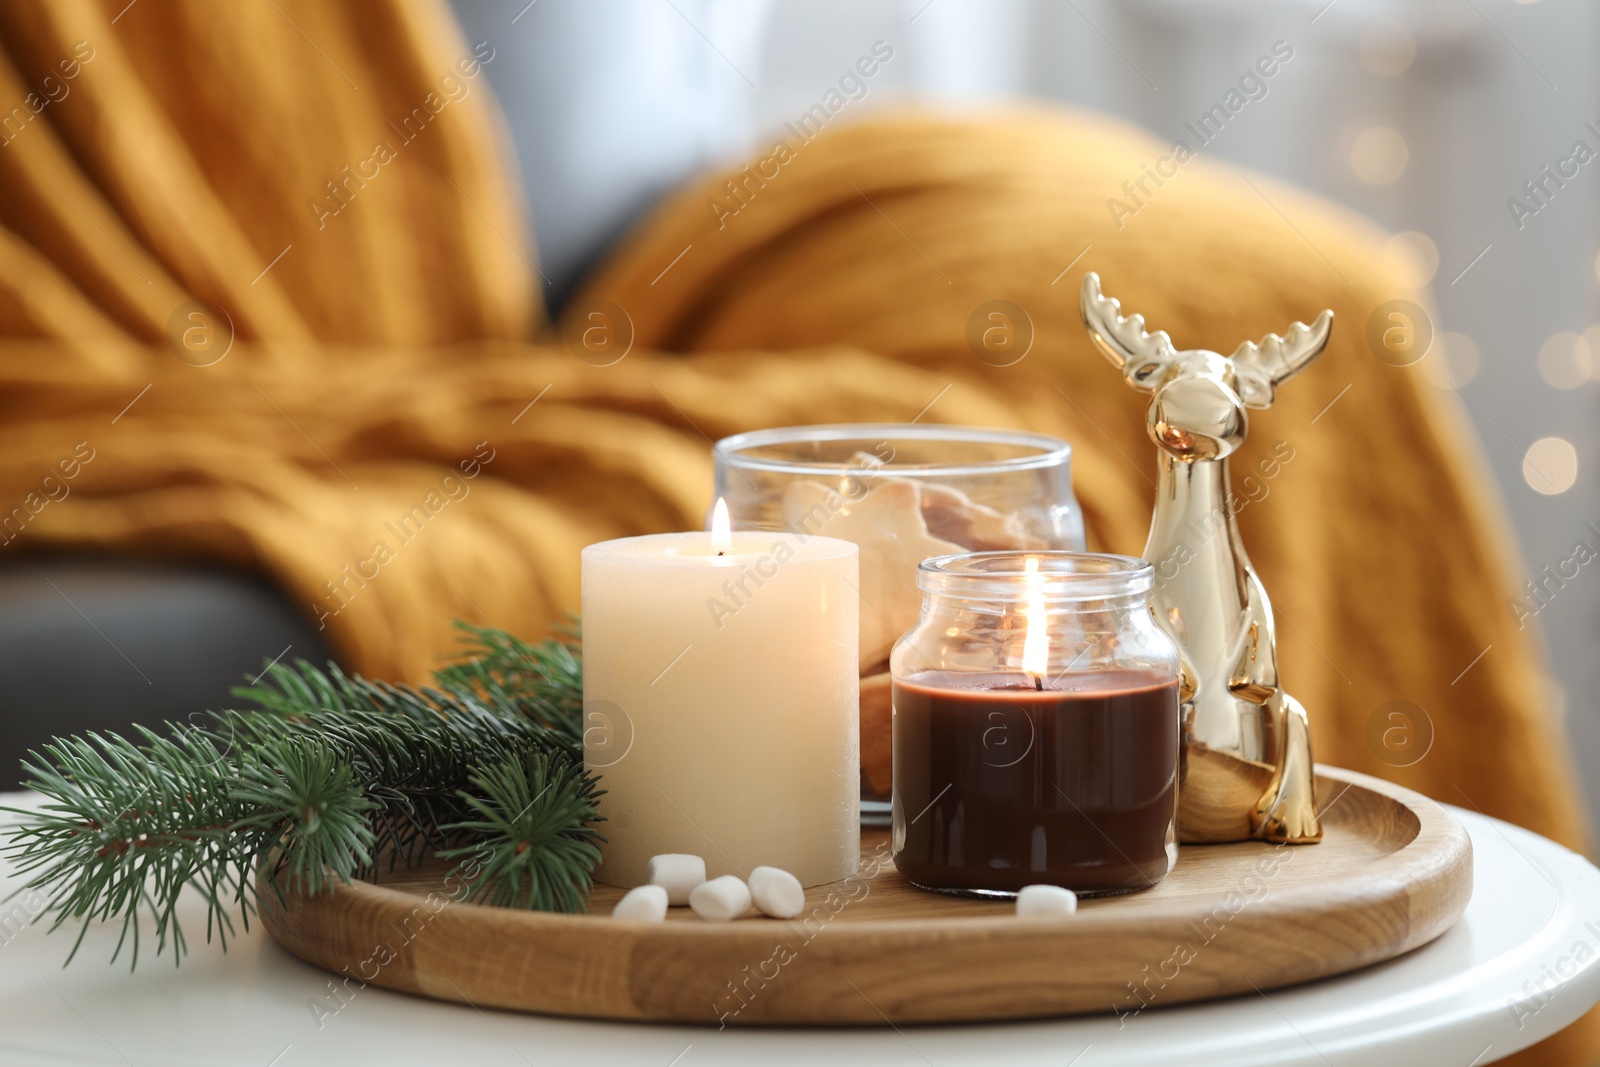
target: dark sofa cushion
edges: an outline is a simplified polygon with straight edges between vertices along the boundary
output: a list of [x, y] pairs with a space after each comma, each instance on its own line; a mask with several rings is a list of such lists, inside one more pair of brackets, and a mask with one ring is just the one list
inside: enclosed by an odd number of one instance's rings
[[303, 658], [322, 665], [331, 657], [318, 632], [271, 584], [257, 577], [222, 570], [127, 561], [52, 557], [13, 559], [0, 568], [0, 790], [17, 788], [20, 758], [52, 737], [91, 730], [126, 732], [134, 722], [156, 727], [167, 721], [201, 721], [204, 710], [237, 703], [229, 690], [259, 675], [267, 661]]

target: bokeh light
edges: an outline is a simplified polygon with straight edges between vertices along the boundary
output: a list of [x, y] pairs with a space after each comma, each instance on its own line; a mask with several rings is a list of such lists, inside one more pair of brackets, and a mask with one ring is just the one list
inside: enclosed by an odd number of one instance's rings
[[1409, 149], [1405, 139], [1397, 130], [1381, 125], [1367, 128], [1357, 135], [1351, 147], [1351, 166], [1357, 177], [1368, 184], [1378, 186], [1390, 184], [1398, 179], [1405, 172], [1409, 159]]
[[1380, 77], [1396, 77], [1410, 67], [1416, 54], [1416, 41], [1406, 25], [1391, 19], [1381, 19], [1370, 24], [1362, 33], [1359, 44], [1359, 52], [1362, 63], [1370, 73]]
[[1588, 328], [1582, 335], [1587, 345], [1591, 358], [1591, 374], [1596, 380], [1600, 380], [1600, 323]]
[[1578, 476], [1578, 455], [1574, 446], [1565, 439], [1551, 436], [1539, 439], [1531, 445], [1525, 455], [1522, 470], [1525, 481], [1535, 491], [1545, 495], [1557, 495], [1565, 492], [1575, 484]]
[[1585, 337], [1574, 333], [1562, 332], [1549, 337], [1541, 347], [1538, 357], [1538, 366], [1541, 377], [1550, 385], [1558, 389], [1567, 390], [1579, 388], [1590, 380], [1593, 367], [1592, 351]]
[[1428, 285], [1435, 277], [1439, 264], [1439, 253], [1436, 245], [1426, 234], [1418, 231], [1407, 231], [1395, 235], [1386, 242], [1381, 258], [1384, 266], [1391, 271], [1409, 288], [1420, 289]]
[[1446, 331], [1437, 335], [1432, 348], [1422, 364], [1431, 381], [1442, 388], [1459, 389], [1471, 382], [1478, 374], [1481, 364], [1481, 356], [1475, 343], [1467, 334]]

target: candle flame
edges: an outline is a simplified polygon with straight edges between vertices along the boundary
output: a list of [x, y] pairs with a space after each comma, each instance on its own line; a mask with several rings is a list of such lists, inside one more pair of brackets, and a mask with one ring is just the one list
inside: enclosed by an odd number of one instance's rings
[[712, 519], [711, 540], [712, 546], [719, 555], [731, 549], [731, 524], [728, 510], [724, 499], [719, 497], [715, 506]]
[[1026, 629], [1022, 659], [1023, 670], [1033, 681], [1036, 688], [1042, 688], [1044, 679], [1048, 672], [1049, 650], [1045, 601], [1041, 586], [1043, 578], [1038, 572], [1038, 559], [1030, 556], [1025, 563], [1028, 585], [1024, 611]]

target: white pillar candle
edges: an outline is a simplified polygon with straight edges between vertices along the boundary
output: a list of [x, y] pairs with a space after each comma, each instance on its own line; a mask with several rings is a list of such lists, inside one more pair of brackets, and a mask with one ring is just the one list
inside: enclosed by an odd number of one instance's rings
[[602, 776], [599, 831], [607, 837], [596, 879], [627, 888], [647, 883], [649, 859], [666, 852], [703, 855], [709, 876], [746, 876], [759, 865], [786, 868], [808, 886], [839, 880], [854, 872], [859, 862], [858, 548], [842, 539], [763, 532], [721, 532], [720, 550], [712, 533], [660, 534], [589, 545], [581, 554], [585, 763]]

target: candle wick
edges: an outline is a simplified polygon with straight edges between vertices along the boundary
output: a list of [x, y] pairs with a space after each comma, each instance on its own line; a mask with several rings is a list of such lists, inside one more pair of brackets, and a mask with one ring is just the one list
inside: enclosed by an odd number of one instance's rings
[[725, 555], [725, 552], [722, 550], [718, 550], [716, 554], [719, 558]]
[[1043, 683], [1042, 676], [1035, 676], [1034, 678], [1035, 684], [1036, 691], [1043, 691]]

